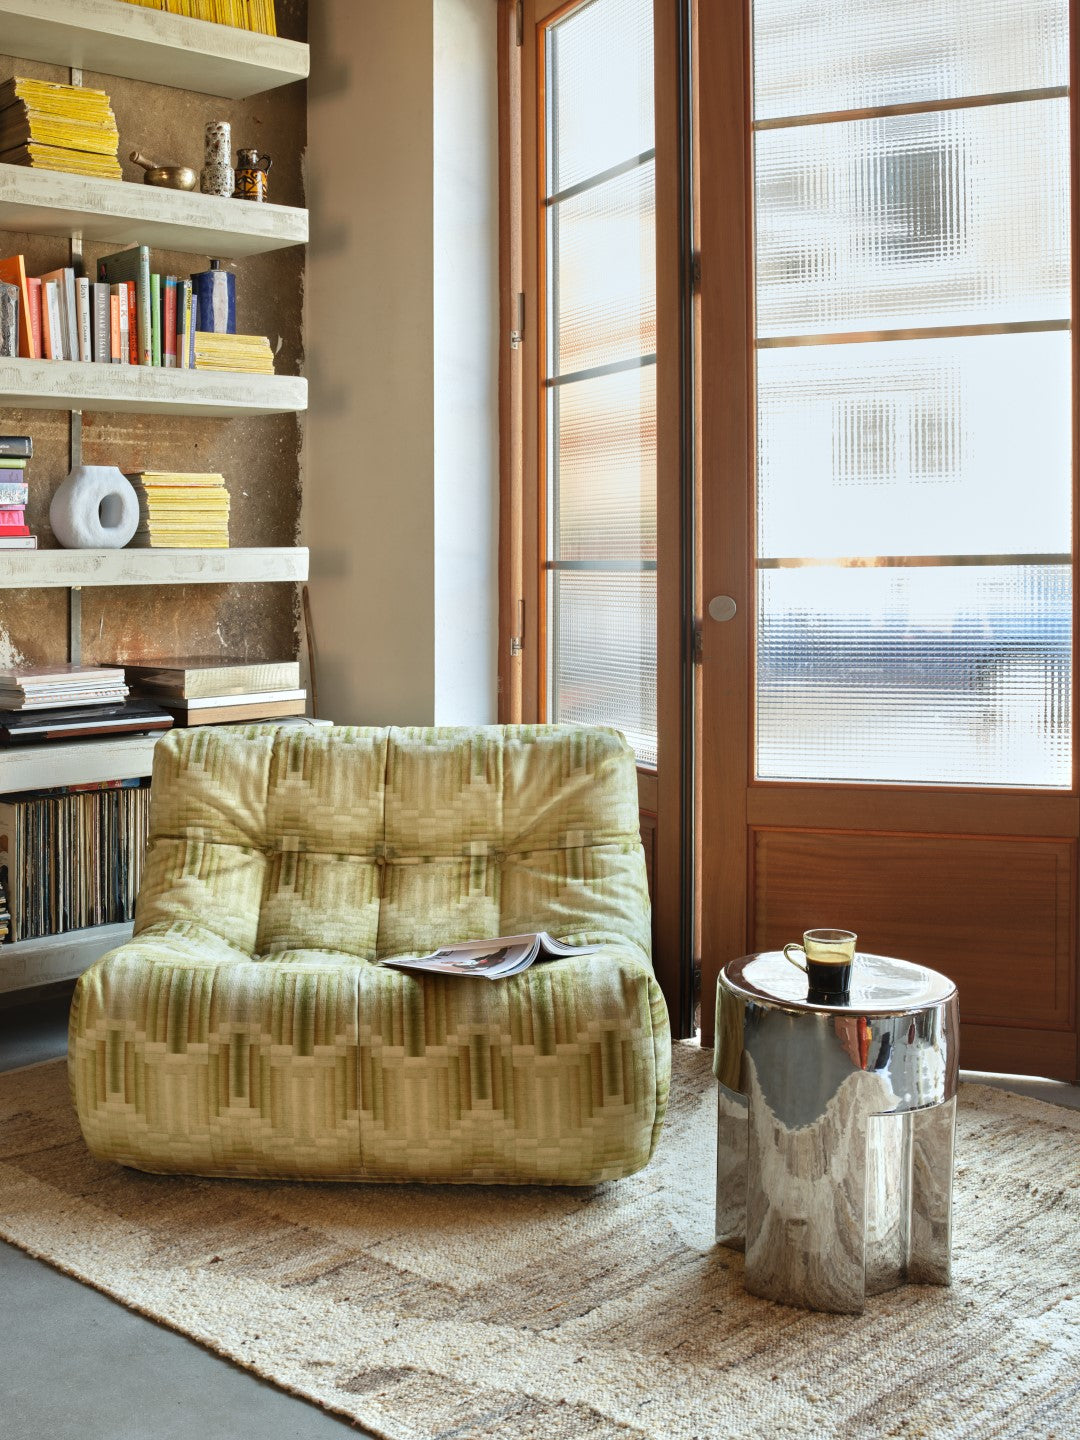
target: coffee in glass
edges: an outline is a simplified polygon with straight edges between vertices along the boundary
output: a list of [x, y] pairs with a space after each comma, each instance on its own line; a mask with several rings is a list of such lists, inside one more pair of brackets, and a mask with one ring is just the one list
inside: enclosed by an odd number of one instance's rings
[[[808, 1000], [812, 1003], [842, 1002], [846, 1000], [849, 990], [857, 936], [854, 932], [836, 929], [815, 929], [804, 932], [802, 946], [795, 941], [785, 945], [783, 953], [790, 963], [808, 975]], [[805, 965], [791, 956], [793, 951], [804, 956]]]

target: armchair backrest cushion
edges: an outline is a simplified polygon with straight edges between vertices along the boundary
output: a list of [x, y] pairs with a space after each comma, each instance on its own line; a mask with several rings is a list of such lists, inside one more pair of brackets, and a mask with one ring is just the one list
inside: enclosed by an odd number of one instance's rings
[[150, 841], [136, 913], [135, 934], [178, 923], [199, 925], [239, 951], [267, 957], [297, 950], [334, 950], [365, 960], [420, 953], [454, 940], [545, 929], [557, 937], [629, 947], [649, 959], [649, 902], [638, 826], [636, 765], [628, 743], [613, 729], [562, 726], [400, 729], [250, 726], [230, 729], [205, 727], [169, 734], [155, 748]]

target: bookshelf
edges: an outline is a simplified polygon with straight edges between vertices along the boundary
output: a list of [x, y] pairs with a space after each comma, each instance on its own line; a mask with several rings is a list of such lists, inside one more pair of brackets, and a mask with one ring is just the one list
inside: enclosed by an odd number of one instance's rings
[[303, 547], [246, 547], [223, 549], [160, 550], [136, 548], [101, 550], [14, 550], [0, 553], [0, 589], [66, 587], [301, 582], [308, 578], [309, 551]]
[[107, 365], [88, 362], [36, 360], [0, 357], [0, 407], [147, 413], [218, 417], [296, 413], [307, 409], [307, 379], [286, 375], [254, 375], [231, 372], [165, 369], [160, 367]]
[[[186, 106], [202, 132], [201, 95], [241, 100], [307, 79], [307, 45], [151, 10], [117, 0], [0, 0], [0, 51], [16, 57], [173, 88], [146, 100], [146, 106], [166, 106], [171, 118]], [[25, 168], [0, 164], [0, 231], [63, 238], [77, 259], [84, 241], [117, 246], [144, 244], [169, 252], [237, 260], [306, 244], [308, 211]], [[0, 407], [72, 412], [71, 463], [81, 450], [81, 412], [234, 418], [297, 414], [308, 406], [305, 378], [0, 358]], [[308, 578], [308, 550], [290, 546], [213, 550], [7, 551], [0, 555], [0, 592], [64, 588], [69, 594], [69, 659], [80, 658], [81, 592], [88, 587], [300, 583]], [[0, 749], [0, 796], [38, 789], [146, 777], [157, 736], [122, 736]], [[74, 978], [97, 957], [130, 937], [131, 925], [104, 926], [0, 946], [0, 994]]]
[[85, 241], [110, 242], [122, 246], [137, 244], [227, 259], [242, 258], [308, 242], [308, 213], [303, 209], [164, 189], [132, 182], [96, 179], [0, 163], [0, 229], [66, 237], [78, 231]]
[[142, 8], [119, 0], [0, 0], [0, 28], [5, 53], [48, 63], [84, 69], [225, 98], [241, 99], [308, 78], [310, 49], [304, 44]]
[[150, 776], [154, 746], [160, 736], [151, 734], [75, 740], [64, 743], [43, 743], [4, 748], [0, 752], [0, 793], [6, 794], [35, 789], [139, 778]]
[[4, 945], [0, 949], [0, 995], [75, 978], [97, 958], [130, 938], [132, 933], [131, 923], [102, 926]]

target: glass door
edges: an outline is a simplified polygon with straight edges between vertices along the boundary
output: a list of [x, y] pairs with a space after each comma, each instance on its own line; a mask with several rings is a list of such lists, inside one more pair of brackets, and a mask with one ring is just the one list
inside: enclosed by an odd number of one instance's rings
[[[738, 815], [736, 874], [742, 901], [725, 900], [726, 946], [771, 949], [816, 924], [857, 929], [861, 947], [926, 961], [957, 979], [966, 1026], [964, 1064], [1076, 1074], [1073, 555], [1072, 123], [1068, 0], [754, 0], [736, 20], [700, 6], [701, 64], [722, 68], [741, 105], [701, 92], [705, 559], [708, 591], [736, 599], [735, 620], [705, 622], [705, 736], [736, 664], [746, 700], [738, 750], [704, 779], [715, 801]], [[742, 452], [723, 436], [710, 452], [708, 401], [741, 351], [746, 397], [736, 421]], [[723, 257], [740, 251], [747, 301], [740, 312], [723, 295]], [[735, 564], [730, 517], [740, 517], [744, 563]], [[746, 223], [738, 235], [720, 210], [736, 203]]]

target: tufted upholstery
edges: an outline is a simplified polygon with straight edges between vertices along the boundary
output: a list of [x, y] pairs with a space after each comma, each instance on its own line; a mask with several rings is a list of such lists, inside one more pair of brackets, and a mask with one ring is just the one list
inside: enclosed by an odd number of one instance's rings
[[[80, 1124], [94, 1154], [149, 1170], [339, 1178], [589, 1183], [629, 1173], [648, 1161], [662, 1122], [670, 1061], [666, 1011], [649, 963], [649, 915], [632, 754], [616, 731], [567, 727], [455, 729], [288, 729], [254, 726], [175, 732], [155, 752], [149, 844], [132, 941], [100, 959], [80, 980], [73, 1003], [69, 1067]], [[409, 974], [375, 965], [380, 958], [428, 952], [440, 942], [541, 929], [569, 941], [602, 945], [596, 954], [542, 963], [504, 982]]]

